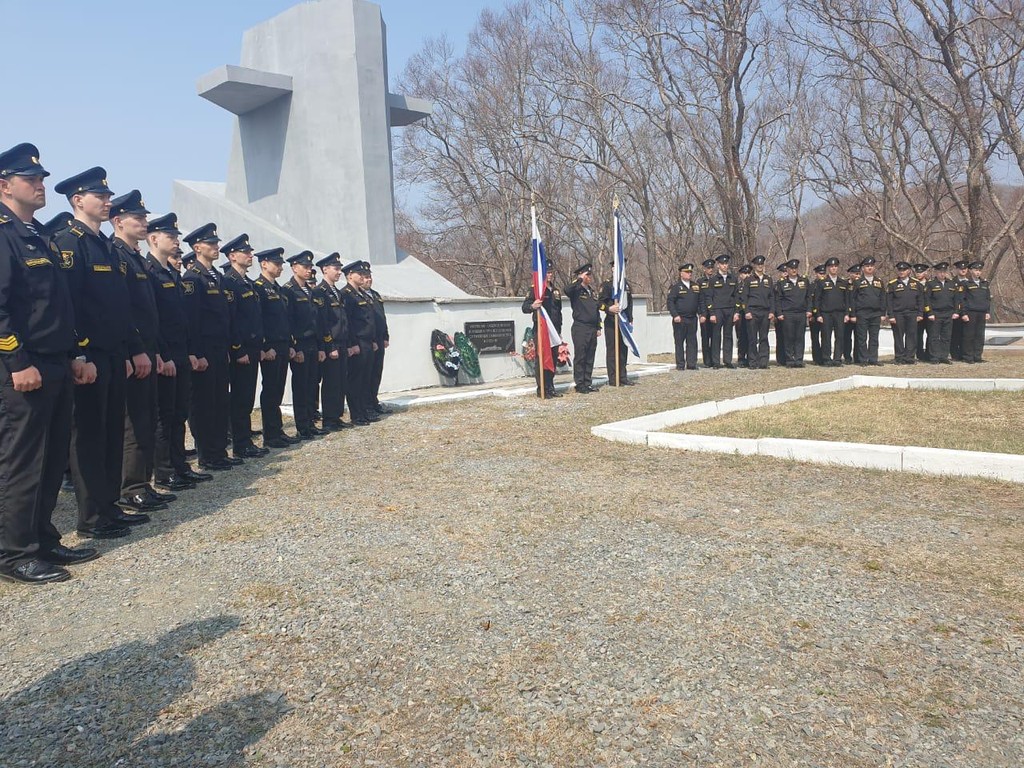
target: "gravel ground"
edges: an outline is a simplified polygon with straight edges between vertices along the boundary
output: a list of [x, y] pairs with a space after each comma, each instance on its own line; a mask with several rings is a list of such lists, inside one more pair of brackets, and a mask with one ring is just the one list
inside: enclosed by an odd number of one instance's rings
[[[851, 371], [810, 368], [801, 370], [676, 372], [644, 378], [637, 387], [551, 401], [492, 399], [416, 408], [235, 470], [190, 493], [127, 540], [101, 544], [105, 557], [77, 568], [73, 581], [40, 590], [0, 585], [0, 766], [19, 766], [289, 766], [1021, 766], [1024, 756], [1024, 496], [1013, 484], [813, 467], [776, 460], [683, 453], [612, 444], [589, 436], [595, 424], [693, 403], [834, 378]], [[985, 366], [915, 367], [912, 375], [1022, 376], [1024, 357], [1007, 353]], [[61, 500], [60, 529], [73, 530], [70, 499]]]

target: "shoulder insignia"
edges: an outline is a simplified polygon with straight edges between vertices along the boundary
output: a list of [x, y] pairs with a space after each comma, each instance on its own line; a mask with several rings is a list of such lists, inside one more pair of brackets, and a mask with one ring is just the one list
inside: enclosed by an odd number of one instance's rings
[[195, 284], [191, 281], [185, 281], [182, 283], [183, 291], [184, 293], [189, 295], [193, 294], [195, 290]]
[[893, 278], [887, 283], [890, 285], [895, 284], [897, 281], [898, 283], [898, 278]]
[[0, 214], [0, 225], [9, 223], [11, 220], [11, 218], [3, 214]]
[[85, 232], [76, 226], [70, 226], [68, 229], [69, 232], [73, 234], [77, 237], [83, 237], [85, 234]]
[[60, 261], [59, 263], [61, 268], [67, 270], [73, 268], [74, 264], [74, 251], [60, 250]]
[[323, 306], [324, 303], [322, 298], [316, 297], [314, 298], [313, 299], [313, 303], [317, 305], [318, 306]]

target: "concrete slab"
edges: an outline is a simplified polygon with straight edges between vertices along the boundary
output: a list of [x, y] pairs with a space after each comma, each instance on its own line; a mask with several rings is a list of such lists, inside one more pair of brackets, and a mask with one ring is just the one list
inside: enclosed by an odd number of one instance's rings
[[847, 466], [898, 471], [902, 468], [902, 447], [840, 442], [770, 438], [763, 438], [758, 441], [758, 450], [760, 454], [773, 456], [798, 461], [829, 465]]
[[733, 412], [753, 409], [763, 407], [765, 403], [763, 394], [759, 393], [758, 394], [735, 398], [728, 400], [717, 402], [718, 415], [722, 415]]
[[995, 379], [994, 382], [995, 386], [994, 387], [995, 391], [1024, 391], [1024, 379]]
[[764, 405], [775, 405], [799, 399], [804, 396], [805, 387], [794, 387], [790, 388], [763, 393]]
[[756, 455], [758, 449], [757, 440], [751, 439], [723, 437], [718, 436], [660, 433], [649, 433], [647, 444], [651, 447], [661, 447], [700, 452], [709, 452], [739, 455]]
[[880, 388], [887, 388], [902, 389], [909, 388], [909, 379], [900, 377], [874, 376], [858, 376], [857, 379], [862, 380], [859, 386], [864, 386]]
[[918, 378], [908, 380], [908, 388], [918, 390], [943, 390], [966, 391], [993, 391], [995, 388], [994, 379], [988, 379]]
[[608, 425], [603, 425], [591, 428], [591, 433], [596, 436], [612, 441], [633, 444], [646, 445], [648, 440], [648, 433], [643, 431], [626, 429], [615, 427]]
[[903, 470], [941, 475], [972, 476], [979, 476], [1005, 480], [1018, 483], [1024, 483], [1024, 456], [920, 447], [904, 447], [903, 452]]

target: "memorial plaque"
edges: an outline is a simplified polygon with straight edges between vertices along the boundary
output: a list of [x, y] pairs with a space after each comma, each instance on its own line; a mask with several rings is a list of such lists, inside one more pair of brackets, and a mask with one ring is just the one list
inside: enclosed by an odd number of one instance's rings
[[466, 322], [464, 326], [466, 335], [481, 355], [509, 354], [515, 350], [516, 339], [515, 322], [510, 320], [503, 321]]

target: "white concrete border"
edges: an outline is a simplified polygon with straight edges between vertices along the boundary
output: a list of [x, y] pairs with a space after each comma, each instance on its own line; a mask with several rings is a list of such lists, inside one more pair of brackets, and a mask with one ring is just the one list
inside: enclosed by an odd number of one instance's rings
[[690, 434], [665, 433], [660, 430], [683, 424], [706, 420], [727, 413], [787, 402], [814, 395], [863, 387], [933, 390], [990, 391], [1024, 391], [1024, 379], [905, 378], [855, 375], [841, 379], [719, 401], [710, 401], [686, 407], [593, 427], [592, 434], [613, 441], [673, 449], [746, 455], [765, 455], [803, 462], [942, 475], [978, 476], [1024, 483], [1024, 456], [958, 450], [809, 440], [767, 438], [753, 439]]

